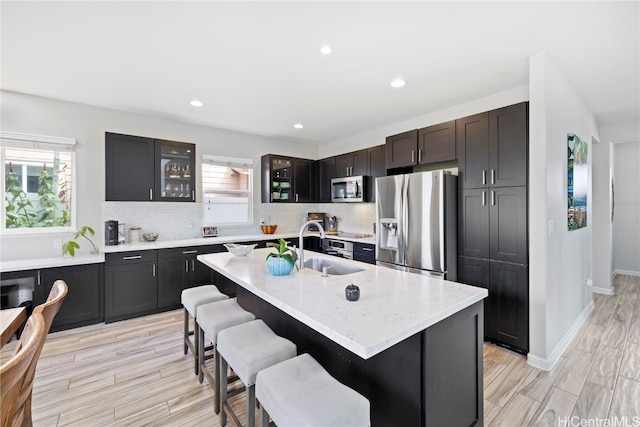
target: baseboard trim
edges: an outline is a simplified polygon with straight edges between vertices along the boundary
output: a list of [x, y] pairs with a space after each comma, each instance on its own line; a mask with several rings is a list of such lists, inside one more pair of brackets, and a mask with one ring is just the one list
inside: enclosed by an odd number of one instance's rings
[[607, 295], [611, 296], [615, 294], [613, 288], [609, 288], [592, 286], [589, 288], [595, 293]]
[[528, 353], [527, 358], [527, 363], [532, 366], [547, 371], [552, 370], [579, 330], [591, 312], [594, 308], [594, 302], [590, 301], [571, 327], [557, 345], [551, 353], [549, 357], [545, 358]]
[[636, 276], [640, 276], [640, 271], [626, 270], [615, 269], [614, 272], [614, 277], [619, 274], [620, 275]]

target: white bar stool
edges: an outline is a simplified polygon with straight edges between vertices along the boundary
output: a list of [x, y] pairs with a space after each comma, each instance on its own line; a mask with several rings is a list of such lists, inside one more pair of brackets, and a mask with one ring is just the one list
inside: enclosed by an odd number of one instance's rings
[[[181, 292], [181, 302], [184, 308], [184, 332], [183, 336], [184, 346], [183, 352], [186, 355], [189, 348], [195, 359], [194, 369], [197, 376], [199, 366], [198, 355], [198, 327], [196, 313], [197, 315], [197, 307], [200, 305], [217, 301], [228, 299], [228, 296], [220, 292], [216, 286], [212, 285], [204, 285], [185, 289]], [[189, 325], [189, 315], [194, 318], [194, 330], [190, 330]], [[194, 342], [188, 337], [194, 334]]]
[[[219, 384], [221, 376], [219, 357], [217, 347], [218, 337], [220, 332], [228, 328], [254, 320], [255, 316], [241, 307], [234, 298], [206, 304], [200, 305], [197, 311], [197, 319], [199, 334], [198, 358], [200, 362], [199, 369], [199, 381], [202, 382], [205, 375], [214, 393], [214, 410], [216, 414], [220, 412], [220, 397]], [[212, 345], [213, 355], [205, 356], [205, 336], [211, 341]], [[215, 378], [206, 365], [206, 360], [214, 357], [214, 364]], [[226, 369], [223, 376], [226, 381]]]
[[[261, 320], [255, 320], [250, 322], [221, 331], [218, 336], [218, 352], [220, 356], [221, 371], [225, 373], [230, 366], [246, 387], [247, 421], [247, 427], [255, 426], [255, 383], [256, 375], [261, 370], [296, 356], [296, 345], [290, 341], [277, 335]], [[238, 427], [242, 425], [228, 403], [227, 379], [225, 374], [220, 379], [221, 404], [220, 425], [225, 426], [228, 415]]]
[[370, 426], [370, 403], [366, 398], [333, 378], [313, 357], [306, 353], [265, 369], [257, 373], [256, 386], [256, 397], [261, 406], [262, 426], [269, 426], [269, 414], [277, 426], [322, 426], [343, 427]]

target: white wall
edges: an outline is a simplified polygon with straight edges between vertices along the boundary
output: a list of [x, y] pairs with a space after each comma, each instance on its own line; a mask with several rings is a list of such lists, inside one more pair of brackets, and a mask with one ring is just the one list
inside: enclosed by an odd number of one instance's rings
[[[77, 138], [77, 185], [75, 195], [77, 202], [77, 225], [91, 225], [99, 235], [94, 241], [103, 244], [103, 229], [102, 206], [105, 199], [105, 150], [104, 145], [105, 131], [196, 143], [197, 157], [201, 154], [210, 154], [234, 157], [252, 158], [256, 167], [254, 184], [255, 194], [254, 200], [260, 213], [260, 157], [267, 153], [285, 154], [305, 158], [317, 158], [317, 146], [233, 132], [143, 115], [123, 112], [10, 92], [2, 91], [0, 100], [2, 131]], [[61, 251], [52, 247], [55, 238], [69, 239], [72, 235], [43, 233], [33, 236], [11, 237], [4, 235], [0, 238], [0, 260], [12, 260], [59, 256]], [[294, 217], [301, 223], [303, 214], [310, 210], [308, 205], [303, 204], [281, 209], [287, 213], [287, 219]], [[159, 210], [157, 205], [148, 208], [142, 203], [140, 209], [147, 209], [150, 215], [163, 215], [163, 210]], [[175, 209], [167, 210], [168, 220], [177, 219]], [[184, 234], [193, 233], [184, 220]], [[275, 218], [279, 214], [266, 204]], [[196, 195], [201, 194], [199, 181], [196, 188]], [[81, 245], [81, 252], [89, 251]], [[192, 206], [183, 209], [191, 210]]]
[[[566, 79], [544, 51], [530, 58], [529, 220], [530, 252], [529, 278], [530, 294], [530, 344], [529, 363], [548, 369], [553, 366], [575, 332], [592, 303], [592, 293], [586, 288], [585, 280], [591, 278], [593, 218], [592, 169], [593, 148], [591, 142], [593, 136], [599, 140], [599, 130], [595, 118]], [[589, 178], [587, 227], [571, 232], [567, 231], [567, 134], [573, 132], [589, 143]]]
[[640, 119], [635, 119], [607, 123], [601, 125], [600, 133], [601, 137], [600, 144], [594, 145], [593, 156], [593, 182], [594, 214], [592, 223], [594, 227], [593, 240], [593, 255], [594, 259], [593, 268], [593, 286], [594, 292], [613, 294], [612, 281], [612, 275], [614, 271], [613, 260], [613, 225], [611, 219], [612, 198], [611, 185], [614, 168], [614, 147], [619, 143], [634, 141], [640, 141]]
[[640, 141], [614, 144], [614, 151], [615, 206], [615, 213], [613, 227], [613, 265], [616, 273], [636, 275], [640, 276]]
[[445, 122], [459, 118], [526, 101], [529, 99], [529, 92], [528, 85], [516, 88], [445, 109], [432, 113], [420, 116], [390, 125], [378, 128], [324, 145], [319, 146], [319, 158], [324, 158], [373, 146], [385, 144], [387, 137], [407, 131]]

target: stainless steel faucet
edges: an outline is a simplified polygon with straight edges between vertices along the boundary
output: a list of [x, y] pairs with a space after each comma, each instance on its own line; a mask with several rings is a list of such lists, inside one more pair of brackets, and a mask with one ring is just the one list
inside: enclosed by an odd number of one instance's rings
[[304, 269], [304, 256], [303, 233], [308, 224], [312, 224], [316, 225], [319, 231], [321, 239], [326, 237], [326, 236], [322, 225], [317, 221], [313, 220], [308, 220], [310, 221], [305, 222], [300, 229], [299, 236], [299, 268], [300, 270]]

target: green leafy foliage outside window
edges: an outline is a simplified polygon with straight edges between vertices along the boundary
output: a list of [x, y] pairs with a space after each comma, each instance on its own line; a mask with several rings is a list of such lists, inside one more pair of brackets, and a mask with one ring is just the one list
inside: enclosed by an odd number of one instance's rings
[[69, 205], [67, 198], [67, 183], [63, 176], [67, 165], [63, 165], [56, 173], [60, 178], [57, 183], [57, 193], [54, 189], [54, 176], [50, 174], [45, 163], [38, 177], [37, 201], [33, 200], [25, 191], [19, 176], [14, 172], [12, 162], [9, 162], [9, 169], [6, 176], [5, 199], [5, 225], [6, 229], [17, 228], [54, 227], [70, 225], [71, 221]]

